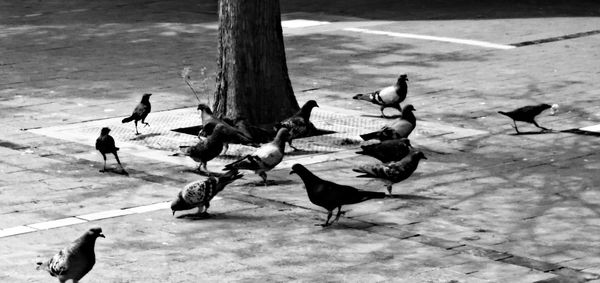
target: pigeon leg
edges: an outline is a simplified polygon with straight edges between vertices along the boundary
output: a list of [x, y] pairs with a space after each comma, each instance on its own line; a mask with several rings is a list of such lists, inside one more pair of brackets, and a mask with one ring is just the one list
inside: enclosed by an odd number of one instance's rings
[[264, 186], [266, 187], [268, 186], [267, 179], [267, 174], [264, 172], [260, 172], [259, 175], [263, 180]]
[[329, 209], [327, 218], [324, 224], [314, 224], [316, 225], [324, 227], [331, 225], [331, 223], [329, 223], [329, 221], [332, 216], [332, 214], [333, 210], [330, 210]]
[[223, 151], [220, 153], [223, 155], [228, 151], [229, 145], [228, 143], [224, 143], [223, 146]]
[[535, 126], [543, 130], [544, 131], [549, 131], [550, 129], [543, 127], [539, 126], [535, 120], [532, 121]]
[[134, 120], [135, 127], [136, 133], [136, 135], [140, 135], [139, 131], [138, 133], [137, 124], [137, 120]]
[[385, 115], [383, 110], [387, 107], [384, 106], [382, 106], [380, 107], [381, 115], [384, 119], [385, 118], [389, 118], [389, 117]]
[[333, 225], [333, 223], [338, 221], [340, 216], [341, 215], [343, 214], [341, 210], [341, 206], [338, 206], [338, 211], [335, 218], [332, 222]]
[[513, 120], [514, 128], [515, 129], [517, 134], [521, 133], [519, 131], [515, 120]]
[[103, 157], [104, 162], [103, 167], [102, 171], [101, 169], [100, 172], [105, 172], [106, 170], [106, 157], [105, 153], [101, 153]]
[[292, 139], [288, 140], [288, 143], [291, 148], [295, 151], [298, 151], [298, 148], [294, 147], [292, 144]]

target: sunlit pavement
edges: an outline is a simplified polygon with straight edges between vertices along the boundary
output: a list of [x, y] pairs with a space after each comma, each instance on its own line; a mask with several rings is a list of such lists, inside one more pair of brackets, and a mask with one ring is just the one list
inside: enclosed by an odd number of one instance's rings
[[[214, 89], [216, 58], [216, 4], [211, 1], [131, 1], [43, 1], [0, 1], [0, 155], [0, 261], [2, 282], [49, 282], [49, 274], [34, 271], [36, 259], [49, 257], [92, 225], [102, 226], [106, 239], [99, 239], [96, 246], [97, 263], [84, 282], [306, 281], [407, 282], [572, 282], [599, 279], [600, 269], [597, 248], [600, 242], [599, 137], [564, 131], [600, 124], [599, 82], [600, 8], [588, 4], [581, 9], [558, 5], [514, 12], [474, 7], [410, 7], [408, 15], [399, 15], [399, 3], [388, 7], [367, 1], [348, 1], [343, 4], [282, 1], [285, 41], [290, 77], [299, 103], [315, 98], [324, 109], [316, 109], [317, 126], [337, 133], [296, 142], [306, 150], [292, 153], [268, 176], [278, 184], [267, 188], [253, 184], [261, 178], [248, 171], [210, 204], [211, 219], [173, 218], [167, 204], [186, 183], [202, 177], [189, 171], [196, 165], [190, 160], [169, 156], [176, 145], [194, 142], [190, 137], [169, 132], [189, 125], [194, 119], [172, 118], [175, 113], [193, 113], [197, 101], [179, 75], [182, 67], [191, 66], [195, 87], [207, 102]], [[383, 181], [356, 178], [351, 168], [377, 160], [355, 155], [356, 145], [357, 134], [389, 122], [378, 118], [379, 107], [351, 99], [352, 95], [392, 84], [404, 72], [410, 80], [407, 102], [415, 105], [418, 122], [410, 141], [428, 156], [411, 178], [394, 186], [393, 191], [404, 198], [376, 200], [345, 207], [346, 215], [329, 229], [313, 225], [324, 222], [326, 212], [309, 202], [299, 177], [287, 174], [292, 163], [300, 162], [326, 179], [374, 191], [385, 191]], [[553, 116], [543, 112], [537, 122], [555, 131], [539, 135], [531, 125], [518, 124], [525, 135], [514, 135], [510, 120], [496, 112], [536, 103], [559, 103], [560, 111]], [[121, 158], [130, 176], [98, 172], [103, 162], [91, 143], [104, 124], [115, 128]], [[149, 127], [141, 128], [144, 135], [135, 139], [133, 125], [111, 124], [128, 115], [145, 92], [153, 93]], [[231, 156], [208, 164], [216, 172]], [[246, 149], [233, 148], [232, 155]]]

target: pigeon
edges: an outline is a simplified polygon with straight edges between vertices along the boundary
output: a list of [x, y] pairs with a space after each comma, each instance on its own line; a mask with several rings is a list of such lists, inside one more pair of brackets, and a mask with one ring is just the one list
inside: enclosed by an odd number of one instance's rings
[[145, 119], [150, 112], [151, 110], [151, 105], [149, 99], [152, 94], [148, 93], [147, 93], [143, 95], [143, 96], [140, 103], [137, 105], [132, 114], [132, 115], [122, 120], [122, 123], [126, 123], [132, 121], [134, 121], [136, 131], [136, 135], [137, 135], [141, 134], [138, 132], [137, 125], [138, 121], [142, 120], [141, 121], [145, 126], [149, 126], [149, 123], [145, 122]]
[[37, 262], [37, 270], [45, 270], [49, 272], [51, 276], [58, 278], [61, 283], [71, 280], [76, 283], [92, 269], [96, 261], [95, 256], [94, 248], [97, 237], [105, 237], [102, 233], [102, 229], [99, 227], [94, 227], [85, 232], [83, 235], [74, 241], [67, 247], [61, 250], [49, 260], [42, 262]]
[[404, 157], [409, 153], [412, 146], [409, 139], [405, 138], [396, 139], [383, 141], [379, 143], [361, 146], [362, 150], [355, 153], [362, 154], [370, 156], [375, 158], [385, 163], [400, 160]]
[[540, 105], [526, 106], [508, 112], [500, 111], [497, 113], [507, 116], [513, 120], [514, 127], [518, 135], [520, 133], [517, 127], [516, 121], [520, 121], [529, 123], [533, 124], [544, 131], [548, 131], [550, 129], [543, 127], [539, 126], [535, 120], [535, 117], [545, 110], [551, 108], [551, 115], [554, 115], [558, 108], [557, 104], [550, 105], [548, 104], [538, 104]]
[[365, 141], [373, 139], [378, 139], [381, 141], [394, 139], [407, 138], [414, 129], [416, 125], [416, 118], [413, 112], [417, 110], [409, 103], [402, 111], [402, 117], [397, 119], [391, 124], [385, 126], [378, 131], [373, 132], [361, 135], [359, 136]]
[[265, 186], [267, 186], [267, 176], [266, 172], [269, 171], [282, 161], [285, 149], [285, 144], [289, 137], [289, 132], [287, 128], [280, 128], [275, 138], [272, 142], [264, 144], [253, 153], [225, 166], [223, 170], [230, 170], [237, 169], [252, 170], [261, 177]]
[[288, 129], [290, 133], [290, 137], [288, 141], [289, 146], [295, 150], [299, 150], [291, 144], [294, 138], [299, 138], [308, 136], [315, 131], [316, 129], [312, 122], [310, 122], [310, 118], [311, 112], [314, 107], [319, 107], [315, 100], [309, 100], [304, 104], [300, 110], [291, 117], [288, 118], [279, 123], [275, 126], [277, 130], [278, 128], [284, 127]]
[[389, 181], [387, 188], [388, 192], [391, 194], [393, 183], [397, 183], [409, 178], [417, 168], [420, 160], [423, 159], [427, 159], [422, 151], [411, 151], [408, 155], [399, 161], [380, 164], [364, 165], [354, 169], [353, 171], [364, 174], [357, 177], [365, 177], [380, 178]]
[[[341, 209], [342, 205], [354, 204], [373, 199], [385, 198], [387, 194], [380, 192], [375, 192], [360, 190], [350, 186], [342, 185], [321, 179], [308, 170], [307, 168], [300, 164], [293, 164], [291, 174], [295, 173], [298, 174], [304, 183], [309, 199], [314, 204], [323, 207], [328, 211], [328, 215], [324, 224], [319, 224], [324, 227], [328, 226], [339, 220], [340, 215], [342, 214]], [[336, 207], [338, 210], [335, 218], [330, 224], [329, 221], [332, 216], [332, 212]]]
[[192, 146], [180, 146], [180, 149], [184, 155], [188, 156], [194, 160], [194, 161], [199, 162], [198, 171], [210, 174], [206, 167], [207, 166], [207, 162], [213, 159], [219, 155], [223, 149], [223, 136], [222, 132], [226, 126], [218, 123], [212, 133], [208, 138], [199, 141], [196, 145]]
[[242, 177], [244, 174], [238, 174], [238, 170], [232, 170], [223, 175], [218, 177], [210, 176], [207, 180], [203, 181], [199, 180], [188, 184], [179, 192], [176, 199], [171, 202], [171, 209], [174, 216], [176, 211], [191, 209], [198, 206], [198, 214], [201, 215], [208, 216], [207, 211], [210, 205], [212, 198], [225, 188], [225, 186]]
[[112, 153], [114, 156], [122, 171], [122, 172], [126, 173], [119, 159], [117, 152], [119, 148], [115, 146], [115, 142], [112, 136], [108, 135], [111, 130], [107, 126], [101, 129], [100, 135], [96, 141], [95, 148], [101, 153], [104, 161], [103, 169], [99, 172], [106, 172], [106, 153]]
[[398, 79], [395, 85], [386, 87], [382, 89], [370, 93], [358, 94], [354, 96], [353, 95], [353, 99], [362, 100], [368, 101], [374, 104], [381, 105], [380, 112], [381, 110], [382, 117], [387, 118], [383, 111], [386, 108], [390, 107], [398, 109], [398, 111], [402, 111], [400, 104], [402, 102], [405, 100], [407, 93], [407, 83], [408, 79], [406, 74], [402, 74]]
[[254, 146], [256, 147], [257, 145], [253, 143], [251, 135], [249, 133], [245, 133], [239, 129], [235, 127], [233, 121], [222, 120], [217, 118], [213, 116], [213, 113], [209, 106], [205, 104], [200, 104], [197, 106], [197, 110], [201, 111], [202, 127], [201, 131], [198, 134], [199, 138], [209, 136], [213, 131], [216, 125], [220, 124], [224, 126], [223, 131], [223, 135], [224, 147], [223, 154], [228, 151], [229, 143], [241, 144]]

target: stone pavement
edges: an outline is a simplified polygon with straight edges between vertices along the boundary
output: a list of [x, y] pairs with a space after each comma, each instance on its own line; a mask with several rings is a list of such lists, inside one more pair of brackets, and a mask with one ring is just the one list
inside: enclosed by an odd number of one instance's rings
[[[409, 74], [409, 102], [415, 105], [419, 122], [411, 141], [429, 156], [410, 179], [393, 186], [402, 199], [385, 199], [344, 207], [347, 212], [337, 225], [325, 229], [312, 225], [324, 221], [325, 212], [309, 202], [299, 177], [287, 174], [292, 160], [299, 160], [324, 178], [370, 190], [383, 191], [382, 181], [356, 178], [350, 168], [376, 160], [352, 154], [358, 145], [351, 143], [332, 152], [309, 151], [292, 154], [268, 176], [279, 184], [265, 188], [252, 184], [260, 178], [248, 171], [243, 179], [232, 184], [211, 204], [212, 219], [173, 218], [167, 208], [96, 220], [82, 220], [78, 216], [162, 203], [171, 200], [183, 185], [200, 177], [189, 171], [189, 163], [167, 163], [122, 150], [121, 157], [131, 176], [98, 173], [102, 162], [91, 144], [44, 136], [33, 131], [128, 115], [143, 92], [152, 92], [153, 112], [193, 107], [197, 103], [178, 74], [184, 66], [191, 66], [197, 88], [203, 93], [213, 92], [216, 51], [216, 1], [119, 1], [0, 1], [0, 124], [0, 215], [0, 236], [11, 228], [72, 217], [84, 223], [0, 237], [0, 282], [49, 282], [49, 275], [33, 270], [38, 257], [49, 257], [91, 225], [100, 225], [107, 237], [96, 242], [97, 264], [84, 280], [90, 282], [300, 281], [399, 282], [594, 282], [600, 277], [600, 261], [597, 248], [600, 244], [599, 138], [560, 131], [599, 124], [600, 116], [598, 73], [600, 34], [504, 50], [353, 32], [349, 28], [478, 40], [501, 44], [513, 44], [600, 29], [599, 6], [587, 1], [578, 6], [556, 3], [538, 8], [533, 1], [518, 1], [518, 13], [494, 4], [447, 7], [440, 0], [415, 3], [352, 0], [344, 2], [282, 1], [283, 20], [303, 19], [330, 22], [321, 26], [284, 30], [288, 65], [298, 101], [314, 99], [324, 106], [366, 119], [378, 114], [378, 107], [350, 99], [353, 94], [392, 83], [400, 72]], [[557, 116], [541, 115], [538, 121], [556, 132], [514, 136], [509, 120], [495, 112], [541, 101], [561, 105]], [[399, 15], [405, 3], [409, 12]], [[521, 126], [524, 131], [535, 130], [528, 125]]]

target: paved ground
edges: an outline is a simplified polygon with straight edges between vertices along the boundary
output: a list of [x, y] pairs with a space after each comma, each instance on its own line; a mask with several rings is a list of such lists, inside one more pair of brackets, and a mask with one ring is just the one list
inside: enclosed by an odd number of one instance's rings
[[[25, 228], [30, 232], [0, 238], [0, 282], [49, 282], [49, 275], [33, 270], [38, 257], [48, 257], [92, 225], [100, 225], [108, 238], [97, 241], [97, 263], [85, 282], [301, 281], [404, 282], [579, 282], [599, 279], [600, 211], [598, 137], [559, 132], [600, 123], [599, 51], [600, 7], [589, 1], [576, 6], [557, 2], [541, 7], [534, 1], [515, 1], [513, 9], [464, 1], [450, 8], [446, 1], [388, 4], [384, 1], [347, 1], [342, 4], [317, 1], [282, 1], [284, 20], [303, 19], [330, 22], [321, 26], [285, 29], [288, 66], [298, 101], [317, 99], [322, 106], [359, 118], [376, 120], [377, 107], [349, 99], [352, 94], [392, 83], [400, 72], [409, 74], [409, 102], [416, 106], [419, 123], [412, 142], [429, 156], [410, 179], [394, 186], [394, 191], [405, 196], [349, 206], [340, 223], [326, 229], [312, 225], [324, 221], [324, 211], [309, 202], [299, 177], [287, 174], [294, 159], [328, 179], [375, 191], [383, 191], [382, 181], [355, 178], [350, 168], [376, 160], [352, 154], [357, 145], [331, 145], [335, 150], [295, 153], [268, 176], [280, 184], [266, 188], [252, 185], [259, 178], [251, 173], [227, 188], [211, 205], [212, 219], [174, 218], [164, 206], [184, 184], [201, 177], [189, 172], [189, 162], [166, 162], [138, 154], [144, 147], [120, 153], [131, 175], [100, 174], [101, 158], [91, 146], [68, 136], [49, 137], [39, 133], [53, 126], [77, 128], [91, 121], [127, 116], [143, 92], [152, 92], [153, 112], [192, 107], [197, 103], [178, 75], [183, 66], [192, 66], [196, 87], [206, 94], [214, 91], [216, 1], [152, 1], [132, 0], [124, 1], [24, 1], [0, 1], [0, 155], [0, 236]], [[562, 107], [556, 116], [542, 115], [538, 122], [557, 131], [546, 134], [513, 135], [510, 122], [495, 111], [540, 102], [557, 103]], [[524, 46], [508, 50], [394, 36], [400, 33], [467, 39], [507, 45], [592, 31], [591, 35]], [[45, 229], [42, 223], [67, 218], [80, 224]], [[387, 35], [349, 31], [348, 27], [388, 33]], [[92, 220], [100, 211], [117, 217]], [[330, 140], [305, 140], [309, 146]]]

